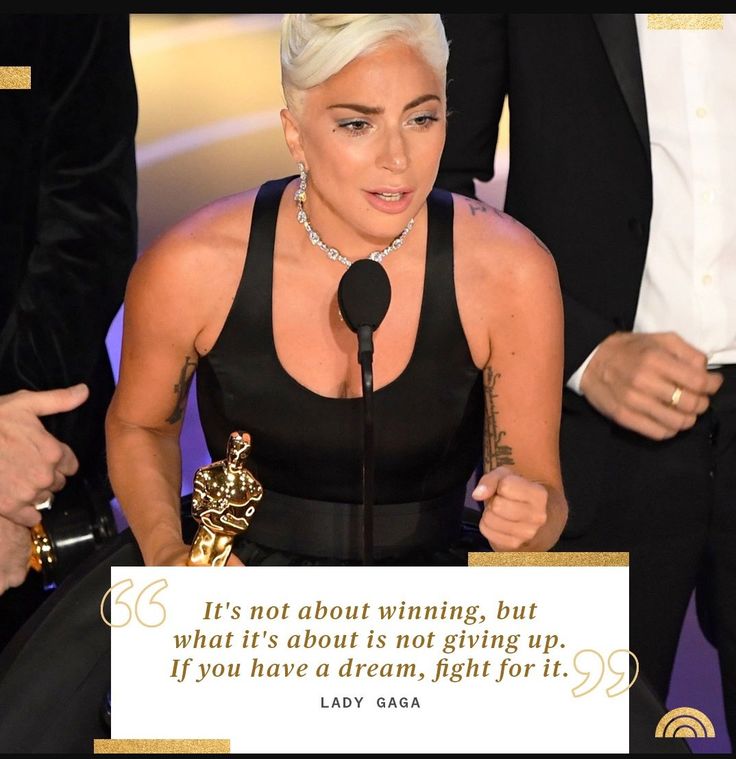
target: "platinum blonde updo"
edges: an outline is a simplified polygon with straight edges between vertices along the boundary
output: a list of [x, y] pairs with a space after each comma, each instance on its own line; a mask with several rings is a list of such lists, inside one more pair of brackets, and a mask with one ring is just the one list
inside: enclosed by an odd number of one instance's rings
[[372, 50], [390, 38], [398, 38], [417, 49], [440, 79], [444, 93], [449, 50], [444, 28], [439, 14], [285, 14], [282, 21], [280, 50], [281, 56], [282, 85], [287, 106], [291, 111], [299, 109], [304, 91], [321, 84], [357, 57]]

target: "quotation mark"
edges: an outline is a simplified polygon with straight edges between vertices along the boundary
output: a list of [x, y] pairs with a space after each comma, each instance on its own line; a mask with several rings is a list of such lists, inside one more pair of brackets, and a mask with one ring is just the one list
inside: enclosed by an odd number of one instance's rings
[[[576, 653], [573, 661], [573, 665], [578, 673], [584, 676], [584, 680], [571, 690], [576, 699], [594, 691], [602, 681], [607, 670], [618, 678], [606, 688], [607, 695], [612, 698], [628, 691], [637, 679], [639, 672], [639, 664], [638, 659], [634, 653], [626, 649], [617, 649], [610, 653], [606, 662], [603, 657], [598, 651], [591, 649], [583, 649]], [[633, 675], [629, 675], [627, 665], [630, 658], [634, 665]], [[615, 666], [614, 659], [621, 662], [620, 666]]]
[[[154, 628], [162, 625], [166, 619], [166, 607], [159, 601], [155, 600], [157, 595], [169, 585], [165, 577], [154, 581], [145, 586], [135, 597], [132, 608], [129, 602], [122, 598], [132, 590], [134, 583], [129, 577], [116, 583], [107, 590], [100, 603], [100, 615], [106, 626], [119, 628], [127, 626], [135, 618], [143, 627]], [[125, 608], [127, 616], [122, 622], [112, 623], [105, 613], [104, 605], [109, 596], [111, 599], [111, 605]]]

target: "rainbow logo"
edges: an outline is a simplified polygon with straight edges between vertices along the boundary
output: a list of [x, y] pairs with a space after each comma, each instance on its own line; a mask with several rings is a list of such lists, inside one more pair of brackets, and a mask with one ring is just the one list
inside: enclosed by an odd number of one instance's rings
[[704, 713], [696, 709], [687, 707], [681, 707], [669, 711], [661, 718], [655, 730], [655, 737], [660, 738], [715, 738], [715, 732], [712, 722]]

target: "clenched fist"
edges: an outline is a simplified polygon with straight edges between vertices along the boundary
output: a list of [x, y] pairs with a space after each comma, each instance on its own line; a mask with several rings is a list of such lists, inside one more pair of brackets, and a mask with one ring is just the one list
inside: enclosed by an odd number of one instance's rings
[[485, 504], [479, 527], [481, 532], [495, 551], [546, 550], [552, 547], [560, 533], [555, 534], [553, 540], [548, 536], [549, 518], [549, 491], [544, 485], [530, 481], [503, 465], [482, 476], [472, 494], [475, 500], [483, 500]]

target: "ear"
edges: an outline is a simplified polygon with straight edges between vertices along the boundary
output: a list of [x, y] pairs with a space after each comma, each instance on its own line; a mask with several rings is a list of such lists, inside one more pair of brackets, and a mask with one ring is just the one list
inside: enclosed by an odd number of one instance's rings
[[295, 162], [301, 162], [306, 164], [301, 138], [301, 134], [298, 122], [295, 116], [287, 109], [281, 109], [280, 114], [281, 120], [286, 142], [290, 153]]

